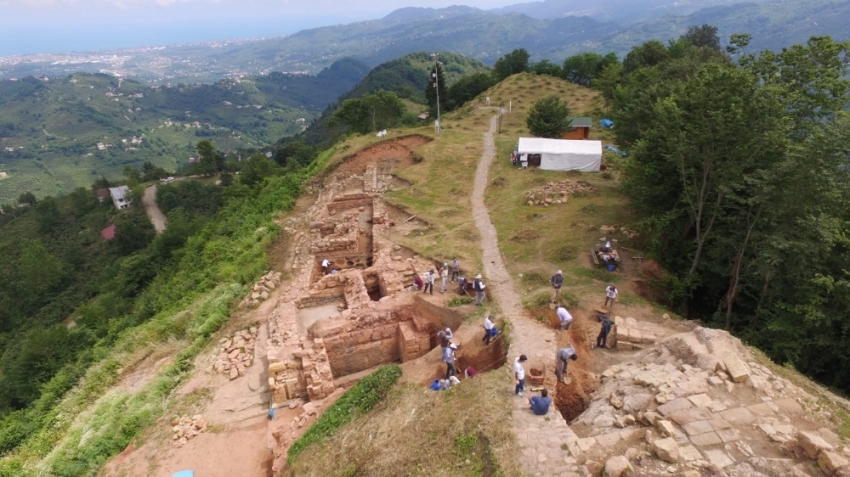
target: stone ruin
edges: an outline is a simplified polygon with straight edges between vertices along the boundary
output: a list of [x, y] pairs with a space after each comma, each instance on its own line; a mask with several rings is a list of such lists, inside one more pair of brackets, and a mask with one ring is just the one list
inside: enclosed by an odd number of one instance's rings
[[171, 422], [172, 430], [172, 436], [173, 446], [178, 447], [184, 446], [188, 441], [207, 429], [207, 425], [206, 421], [202, 415], [195, 415], [191, 417], [185, 416], [173, 418]]
[[255, 353], [255, 343], [258, 332], [258, 328], [254, 325], [246, 329], [235, 332], [230, 338], [222, 338], [220, 341], [219, 354], [213, 367], [219, 373], [228, 375], [230, 380], [232, 380], [245, 375], [247, 369], [253, 364]]
[[[296, 400], [320, 400], [332, 394], [336, 388], [335, 380], [390, 362], [404, 362], [421, 357], [436, 345], [434, 338], [436, 331], [447, 326], [457, 327], [462, 319], [456, 313], [431, 304], [417, 294], [404, 291], [413, 283], [415, 276], [435, 267], [436, 263], [416, 256], [390, 241], [389, 233], [394, 226], [381, 195], [392, 181], [391, 168], [385, 162], [366, 166], [364, 173], [338, 173], [325, 181], [324, 187], [317, 187], [318, 199], [308, 212], [287, 220], [283, 230], [293, 237], [294, 255], [290, 281], [285, 285], [269, 318], [269, 337], [267, 345], [268, 379], [271, 393], [270, 404], [272, 408], [282, 407]], [[332, 261], [336, 273], [325, 275], [320, 264], [326, 259]]]
[[831, 416], [816, 406], [811, 396], [792, 383], [756, 362], [740, 341], [723, 331], [697, 327], [692, 331], [671, 336], [646, 349], [636, 360], [606, 368], [585, 410], [569, 426], [577, 432], [565, 444], [574, 461], [590, 471], [606, 468], [609, 475], [621, 475], [629, 468], [638, 475], [712, 475], [783, 476], [850, 475], [850, 452], [839, 437], [827, 426]]
[[580, 192], [591, 192], [596, 190], [596, 188], [585, 183], [575, 182], [568, 180], [562, 181], [550, 182], [543, 186], [527, 191], [525, 199], [528, 206], [546, 206], [566, 203], [570, 195]]

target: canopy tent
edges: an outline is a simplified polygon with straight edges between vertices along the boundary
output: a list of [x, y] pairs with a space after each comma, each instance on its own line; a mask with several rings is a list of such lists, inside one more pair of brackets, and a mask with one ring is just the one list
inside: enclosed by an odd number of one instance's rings
[[546, 170], [557, 170], [562, 171], [575, 170], [587, 172], [596, 172], [600, 170], [602, 154], [602, 141], [549, 139], [541, 138], [519, 138], [517, 150], [517, 155], [526, 154], [540, 154], [540, 168]]

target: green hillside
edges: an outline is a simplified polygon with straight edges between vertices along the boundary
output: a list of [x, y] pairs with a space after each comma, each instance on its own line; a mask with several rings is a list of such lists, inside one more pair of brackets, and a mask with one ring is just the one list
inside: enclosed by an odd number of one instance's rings
[[0, 81], [0, 171], [9, 174], [0, 191], [0, 203], [15, 201], [20, 193], [28, 191], [40, 197], [69, 191], [78, 186], [86, 186], [99, 177], [118, 178], [125, 166], [139, 167], [145, 160], [169, 170], [178, 170], [194, 153], [194, 144], [205, 138], [213, 139], [224, 151], [247, 150], [268, 146], [281, 137], [298, 133], [330, 103], [360, 81], [368, 69], [361, 63], [346, 58], [335, 63], [315, 76], [273, 73], [265, 76], [224, 80], [212, 85], [195, 84], [160, 87], [100, 74], [74, 74], [59, 80], [30, 77], [17, 81]]

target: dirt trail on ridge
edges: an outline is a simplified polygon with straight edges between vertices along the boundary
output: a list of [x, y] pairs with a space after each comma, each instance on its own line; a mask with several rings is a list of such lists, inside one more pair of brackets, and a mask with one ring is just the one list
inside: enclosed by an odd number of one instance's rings
[[162, 233], [166, 228], [167, 219], [166, 218], [158, 206], [156, 199], [156, 185], [152, 185], [145, 189], [143, 203], [145, 207], [147, 215], [148, 215], [154, 227], [157, 234]]

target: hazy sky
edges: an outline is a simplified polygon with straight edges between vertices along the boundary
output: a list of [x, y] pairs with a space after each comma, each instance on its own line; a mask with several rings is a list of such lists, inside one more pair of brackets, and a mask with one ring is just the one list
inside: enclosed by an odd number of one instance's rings
[[27, 53], [85, 51], [121, 47], [168, 44], [182, 42], [288, 34], [307, 28], [380, 18], [395, 9], [407, 6], [443, 7], [454, 4], [462, 4], [487, 9], [522, 2], [526, 0], [298, 0], [0, 0], [0, 56]]

